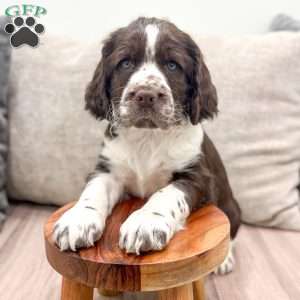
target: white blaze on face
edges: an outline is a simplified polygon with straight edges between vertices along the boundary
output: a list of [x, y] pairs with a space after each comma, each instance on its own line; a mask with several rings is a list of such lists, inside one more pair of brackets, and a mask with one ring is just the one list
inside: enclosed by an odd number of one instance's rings
[[159, 85], [163, 85], [168, 89], [166, 90], [170, 91], [170, 88], [167, 83], [166, 79], [164, 75], [159, 69], [155, 63], [151, 62], [145, 62], [131, 77], [128, 86], [137, 86], [139, 85], [144, 86]]
[[[155, 52], [156, 44], [159, 33], [159, 26], [152, 24], [150, 24], [145, 27], [146, 41], [145, 57], [144, 61], [139, 68], [132, 75], [126, 87], [123, 91], [121, 99], [121, 103], [124, 103], [127, 93], [132, 91], [140, 86], [145, 86], [152, 87], [163, 86], [168, 95], [170, 100], [170, 104], [174, 105], [174, 100], [169, 86], [165, 76], [161, 71], [157, 65], [155, 61]], [[124, 106], [123, 110], [121, 107], [121, 114], [127, 112], [127, 110]]]
[[159, 28], [155, 25], [151, 24], [146, 26], [145, 30], [147, 38], [146, 47], [146, 55], [151, 57], [147, 57], [147, 59], [152, 60], [154, 60], [155, 52], [155, 47], [157, 39], [159, 32]]

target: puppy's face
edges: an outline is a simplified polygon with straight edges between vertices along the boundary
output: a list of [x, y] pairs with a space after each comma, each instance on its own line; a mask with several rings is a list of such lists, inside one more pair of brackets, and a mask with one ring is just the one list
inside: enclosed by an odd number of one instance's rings
[[106, 119], [120, 126], [148, 128], [159, 128], [164, 129], [187, 122], [196, 124], [205, 118], [212, 117], [217, 111], [217, 100], [216, 91], [211, 81], [210, 76], [199, 49], [192, 39], [170, 22], [151, 18], [139, 18], [128, 26], [113, 32], [105, 42], [102, 51], [102, 59], [97, 67], [93, 78], [86, 91], [86, 107], [99, 119]]

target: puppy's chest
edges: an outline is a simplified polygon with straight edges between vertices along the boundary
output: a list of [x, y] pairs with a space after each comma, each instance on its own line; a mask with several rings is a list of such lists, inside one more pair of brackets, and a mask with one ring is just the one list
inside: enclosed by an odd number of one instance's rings
[[107, 143], [103, 150], [103, 154], [109, 159], [111, 166], [111, 171], [123, 185], [127, 193], [137, 196], [144, 197], [149, 197], [158, 190], [166, 186], [171, 180], [174, 172], [182, 169], [189, 164], [199, 155], [201, 142], [198, 137], [181, 139], [179, 137], [180, 133], [162, 136], [152, 134], [145, 132], [132, 137], [128, 135], [120, 136], [113, 140]]
[[114, 171], [123, 183], [124, 183], [126, 192], [137, 196], [146, 197], [150, 195], [159, 189], [167, 185], [171, 179], [173, 173], [176, 169], [176, 163], [170, 159], [168, 153], [160, 153], [159, 155], [149, 151], [133, 151], [135, 150], [127, 152], [127, 157], [120, 161], [113, 163], [114, 167]]

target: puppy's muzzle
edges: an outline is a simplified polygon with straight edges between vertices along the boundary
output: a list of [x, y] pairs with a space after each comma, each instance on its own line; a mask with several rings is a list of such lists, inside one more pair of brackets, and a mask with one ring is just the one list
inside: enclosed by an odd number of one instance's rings
[[133, 102], [131, 103], [140, 107], [140, 108], [149, 109], [153, 108], [154, 106], [167, 104], [169, 102], [169, 98], [165, 88], [163, 86], [161, 87], [138, 86], [133, 87], [135, 88], [130, 89], [127, 94], [125, 101], [128, 102]]

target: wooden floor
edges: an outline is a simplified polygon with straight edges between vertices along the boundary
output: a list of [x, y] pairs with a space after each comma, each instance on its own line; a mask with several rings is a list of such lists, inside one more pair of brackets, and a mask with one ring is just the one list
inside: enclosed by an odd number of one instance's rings
[[[281, 231], [243, 226], [239, 235], [236, 245], [237, 266], [232, 274], [221, 277], [211, 275], [206, 284], [207, 300], [300, 300], [300, 233]], [[60, 296], [60, 277], [48, 264], [44, 255], [43, 234], [43, 223], [48, 216], [55, 208], [28, 204], [12, 205], [10, 215], [0, 235], [0, 300], [58, 300]], [[145, 294], [127, 294], [121, 297], [109, 299], [148, 299], [156, 299], [154, 292]], [[94, 298], [100, 300], [99, 295]]]

